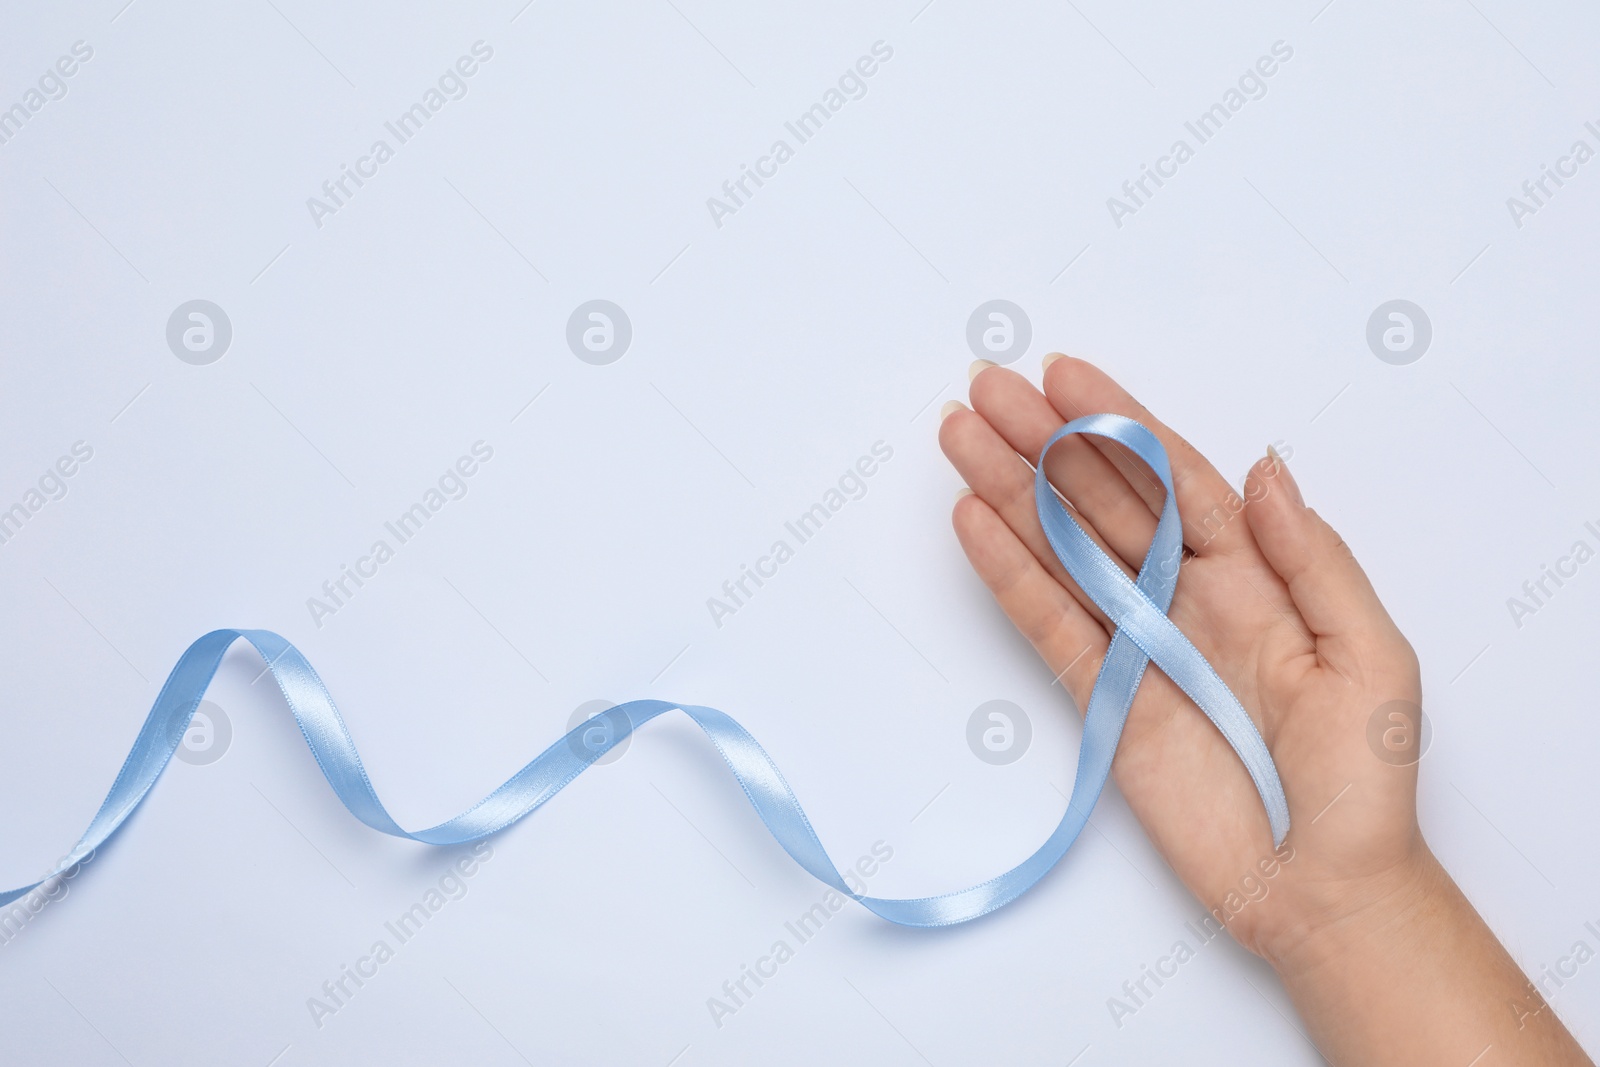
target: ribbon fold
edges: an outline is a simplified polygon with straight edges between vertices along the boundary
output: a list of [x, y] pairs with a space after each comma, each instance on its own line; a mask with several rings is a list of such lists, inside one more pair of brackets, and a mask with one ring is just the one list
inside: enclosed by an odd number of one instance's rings
[[[462, 844], [490, 836], [532, 813], [640, 726], [669, 711], [680, 710], [696, 723], [720, 752], [766, 826], [786, 852], [813, 877], [893, 923], [933, 928], [972, 920], [1010, 903], [1038, 882], [1064, 855], [1086, 823], [1107, 779], [1126, 718], [1148, 663], [1153, 662], [1188, 694], [1238, 754], [1262, 798], [1277, 845], [1290, 828], [1287, 802], [1267, 747], [1244, 709], [1202, 655], [1167, 617], [1181, 563], [1182, 538], [1168, 458], [1157, 437], [1136, 421], [1114, 414], [1098, 414], [1077, 419], [1055, 432], [1041, 451], [1034, 485], [1038, 514], [1052, 548], [1077, 583], [1117, 626], [1088, 702], [1073, 793], [1059, 825], [1035, 852], [1012, 869], [971, 888], [924, 898], [888, 899], [861, 895], [848, 886], [832, 862], [787, 781], [757, 740], [731, 717], [713, 708], [646, 699], [616, 705], [574, 728], [466, 812], [430, 828], [409, 832], [396, 823], [379, 800], [334, 700], [307, 659], [283, 637], [266, 630], [218, 629], [199, 638], [184, 652], [164, 684], [109, 792], [84, 834], [50, 874], [31, 885], [0, 892], [0, 905], [8, 904], [73, 867], [111, 837], [150, 791], [175, 752], [226, 651], [242, 637], [264, 658], [331, 789], [356, 818], [378, 832], [433, 845]], [[1122, 443], [1147, 463], [1160, 479], [1167, 493], [1154, 537], [1136, 579], [1130, 580], [1068, 513], [1044, 475], [1044, 459], [1052, 446], [1072, 434], [1092, 434]]]

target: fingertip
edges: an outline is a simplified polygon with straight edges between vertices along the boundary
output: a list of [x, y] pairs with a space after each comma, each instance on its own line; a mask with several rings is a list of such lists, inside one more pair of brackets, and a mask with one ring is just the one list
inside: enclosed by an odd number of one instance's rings
[[958, 417], [963, 413], [970, 413], [970, 409], [957, 400], [951, 400], [941, 407], [937, 436], [941, 449], [953, 463], [960, 448], [959, 443], [963, 438], [962, 430], [965, 420]]
[[953, 528], [964, 545], [971, 543], [984, 523], [983, 512], [987, 506], [971, 487], [963, 486], [956, 492], [952, 507], [951, 519]]
[[1272, 470], [1275, 462], [1270, 455], [1256, 460], [1247, 471], [1243, 488], [1243, 494], [1247, 502], [1254, 503], [1264, 499], [1270, 494]]
[[1048, 395], [1052, 384], [1059, 390], [1065, 390], [1067, 386], [1067, 377], [1070, 373], [1074, 362], [1071, 356], [1058, 352], [1053, 352], [1045, 358], [1043, 365], [1043, 380], [1045, 384], [1045, 391]]
[[1287, 462], [1274, 446], [1269, 444], [1265, 456], [1255, 462], [1246, 476], [1245, 497], [1253, 505], [1264, 505], [1269, 501], [1274, 501], [1270, 506], [1276, 507], [1279, 500], [1297, 509], [1305, 509], [1305, 503], [1298, 485], [1288, 467]]
[[1243, 493], [1246, 503], [1246, 519], [1257, 543], [1275, 567], [1297, 554], [1294, 546], [1309, 535], [1308, 513], [1282, 457], [1269, 445], [1267, 453], [1252, 465], [1246, 476]]
[[1243, 488], [1245, 522], [1258, 546], [1266, 553], [1270, 562], [1277, 546], [1289, 535], [1288, 531], [1300, 529], [1291, 510], [1281, 504], [1286, 498], [1282, 492], [1276, 490], [1258, 463], [1247, 474]]
[[1070, 383], [1081, 383], [1086, 373], [1103, 373], [1092, 363], [1084, 359], [1057, 351], [1046, 356], [1043, 362], [1043, 369], [1047, 380], [1059, 379], [1063, 387]]
[[970, 365], [969, 397], [973, 410], [996, 427], [1009, 421], [1014, 421], [1020, 404], [1026, 403], [1025, 394], [1038, 394], [1038, 389], [1023, 376], [1009, 367], [1005, 367], [980, 359]]
[[1266, 488], [1247, 507], [1247, 521], [1265, 560], [1283, 580], [1298, 611], [1312, 632], [1320, 636], [1360, 640], [1393, 632], [1393, 625], [1347, 543], [1312, 509], [1305, 506], [1282, 458], [1268, 455], [1251, 470]]
[[969, 497], [976, 495], [970, 487], [962, 486], [956, 493], [953, 501], [951, 518], [953, 527], [959, 532], [963, 523], [962, 515], [964, 502]]
[[1268, 474], [1276, 482], [1282, 485], [1290, 500], [1297, 505], [1304, 507], [1303, 496], [1293, 475], [1288, 466], [1287, 459], [1281, 455], [1273, 444], [1268, 444], [1267, 449], [1267, 457], [1266, 462], [1269, 468]]
[[938, 421], [935, 427], [935, 436], [941, 450], [947, 458], [951, 458], [951, 449], [953, 438], [951, 433], [950, 418], [963, 405], [956, 401], [949, 401], [942, 406], [939, 412]]

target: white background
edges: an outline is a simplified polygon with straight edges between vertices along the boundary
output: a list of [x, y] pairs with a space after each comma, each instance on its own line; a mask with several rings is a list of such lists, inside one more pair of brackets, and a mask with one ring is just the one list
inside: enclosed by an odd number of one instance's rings
[[[1422, 765], [1421, 818], [1434, 847], [1525, 968], [1552, 966], [1599, 923], [1594, 623], [1600, 564], [1591, 564], [1518, 629], [1506, 602], [1600, 519], [1593, 333], [1600, 162], [1591, 162], [1518, 228], [1505, 202], [1600, 119], [1594, 10], [1491, 0], [1202, 5], [709, 2], [314, 5], [301, 0], [42, 4], [0, 33], [0, 106], [10, 106], [80, 39], [94, 55], [0, 150], [0, 508], [12, 505], [80, 439], [94, 456], [0, 551], [4, 744], [0, 748], [0, 885], [30, 882], [76, 839], [110, 782], [163, 678], [189, 640], [216, 626], [270, 627], [303, 649], [337, 697], [382, 796], [403, 825], [426, 826], [461, 811], [561, 733], [579, 703], [656, 696], [726, 708], [775, 755], [840, 862], [891, 844], [875, 895], [925, 895], [985, 879], [1029, 853], [1060, 817], [1076, 754], [1077, 715], [966, 567], [947, 520], [957, 481], [934, 441], [940, 404], [965, 392], [967, 316], [992, 297], [1017, 301], [1034, 325], [1023, 373], [1053, 348], [1096, 359], [1237, 479], [1270, 440], [1288, 441], [1304, 492], [1353, 545], [1422, 657], [1433, 744]], [[0, 1057], [10, 1063], [680, 1063], [1318, 1063], [1269, 971], [1227, 942], [1209, 944], [1120, 1028], [1106, 1003], [1204, 912], [1164, 868], [1113, 790], [1070, 857], [1028, 897], [984, 922], [936, 932], [900, 930], [850, 907], [719, 1029], [705, 1004], [822, 892], [776, 846], [692, 725], [661, 719], [495, 846], [469, 887], [319, 1029], [306, 1005], [457, 857], [370, 833], [337, 805], [253, 652], [233, 651], [210, 694], [234, 725], [231, 749], [208, 767], [175, 762], [118, 839], [0, 953]], [[895, 453], [854, 501], [720, 629], [704, 603], [880, 439]], [[305, 604], [479, 439], [495, 457], [358, 595], [316, 627]], [[1105, 203], [1280, 40], [1294, 57], [1146, 206], [1116, 227]], [[305, 204], [480, 39], [494, 58], [336, 214], [316, 226]], [[735, 215], [716, 226], [705, 204], [879, 40], [894, 58]], [[1433, 321], [1433, 346], [1409, 367], [1380, 363], [1364, 341], [1368, 314], [1392, 297], [1416, 301]], [[566, 348], [566, 318], [592, 297], [625, 307], [635, 339], [616, 364], [591, 367]], [[991, 698], [1026, 708], [1034, 743], [1019, 763], [993, 768], [966, 747], [967, 716]], [[167, 316], [194, 297], [225, 308], [235, 337], [219, 363], [186, 365], [165, 344]], [[1588, 963], [1551, 998], [1591, 1051], [1600, 1051], [1600, 963]]]

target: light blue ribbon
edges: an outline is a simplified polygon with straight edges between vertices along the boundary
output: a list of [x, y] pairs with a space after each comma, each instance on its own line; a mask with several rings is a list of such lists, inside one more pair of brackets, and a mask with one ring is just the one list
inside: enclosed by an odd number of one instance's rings
[[[398, 826], [379, 800], [334, 701], [308, 661], [287, 640], [270, 631], [221, 629], [200, 637], [184, 652], [162, 688], [118, 776], [85, 833], [47, 877], [27, 886], [0, 893], [3, 906], [70, 870], [111, 837], [149, 792], [177, 749], [229, 646], [242, 637], [265, 659], [318, 764], [341, 802], [363, 823], [383, 833], [435, 845], [462, 844], [492, 835], [532, 813], [637, 728], [677, 708], [694, 720], [720, 752], [770, 832], [797, 863], [820, 881], [894, 923], [919, 927], [944, 926], [976, 918], [1010, 903], [1031, 887], [1061, 859], [1085, 824], [1107, 778], [1124, 723], [1146, 666], [1152, 660], [1203, 710], [1240, 756], [1265, 805], [1276, 845], [1290, 828], [1286, 799], [1265, 744], [1241, 705], [1199, 652], [1166, 616], [1180, 570], [1182, 537], [1167, 456], [1159, 440], [1139, 423], [1111, 413], [1079, 418], [1057, 431], [1043, 447], [1036, 475], [1036, 504], [1048, 540], [1071, 576], [1117, 626], [1089, 700], [1073, 793], [1061, 822], [1038, 850], [1006, 873], [965, 890], [916, 899], [886, 899], [859, 895], [848, 886], [830, 859], [783, 775], [753, 736], [728, 715], [708, 707], [641, 699], [617, 705], [578, 725], [469, 810], [433, 827], [412, 833]], [[1125, 444], [1154, 470], [1167, 492], [1155, 535], [1136, 580], [1130, 580], [1067, 512], [1044, 476], [1044, 455], [1063, 437], [1082, 432]]]

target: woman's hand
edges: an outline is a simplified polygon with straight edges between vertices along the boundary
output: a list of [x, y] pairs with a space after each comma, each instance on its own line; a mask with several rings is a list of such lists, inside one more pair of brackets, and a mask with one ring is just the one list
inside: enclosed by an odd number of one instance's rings
[[[1588, 1062], [1547, 1009], [1518, 1022], [1506, 998], [1526, 994], [1522, 977], [1428, 851], [1416, 824], [1416, 759], [1381, 758], [1367, 739], [1371, 720], [1414, 750], [1421, 681], [1417, 660], [1342, 538], [1307, 505], [1283, 462], [1271, 454], [1251, 468], [1241, 495], [1201, 456], [1099, 369], [1078, 359], [1047, 357], [1043, 395], [1020, 375], [982, 362], [973, 365], [972, 410], [947, 404], [940, 445], [974, 492], [957, 500], [953, 521], [964, 551], [1007, 615], [1084, 709], [1113, 630], [1053, 554], [1036, 517], [1032, 465], [1050, 433], [1079, 415], [1111, 411], [1140, 421], [1160, 438], [1169, 456], [1187, 550], [1169, 616], [1213, 665], [1251, 715], [1274, 758], [1289, 802], [1292, 831], [1275, 855], [1265, 811], [1243, 765], [1216, 728], [1157, 667], [1145, 672], [1112, 768], [1115, 781], [1155, 845], [1186, 885], [1240, 943], [1276, 966], [1335, 1062], [1432, 1062], [1417, 1047], [1462, 1067], [1485, 1046], [1536, 1029], [1546, 1044], [1520, 1043], [1523, 1057], [1542, 1050], [1570, 1057], [1517, 1062]], [[1116, 443], [1080, 435], [1062, 441], [1052, 451], [1045, 471], [1080, 523], [1131, 577], [1153, 536], [1164, 491], [1149, 469]], [[1488, 982], [1462, 992], [1447, 1014], [1468, 1029], [1442, 1032], [1443, 1045], [1426, 1044], [1432, 1028], [1401, 1012], [1398, 1034], [1385, 1022], [1394, 1006], [1368, 1004], [1383, 984], [1370, 969], [1395, 973], [1394, 952], [1425, 958], [1441, 921], [1446, 934], [1476, 925], [1483, 935], [1442, 964], [1447, 971], [1477, 961]], [[1351, 1012], [1364, 1012], [1369, 1030], [1348, 1026]], [[1472, 1025], [1489, 1006], [1503, 1018]]]

